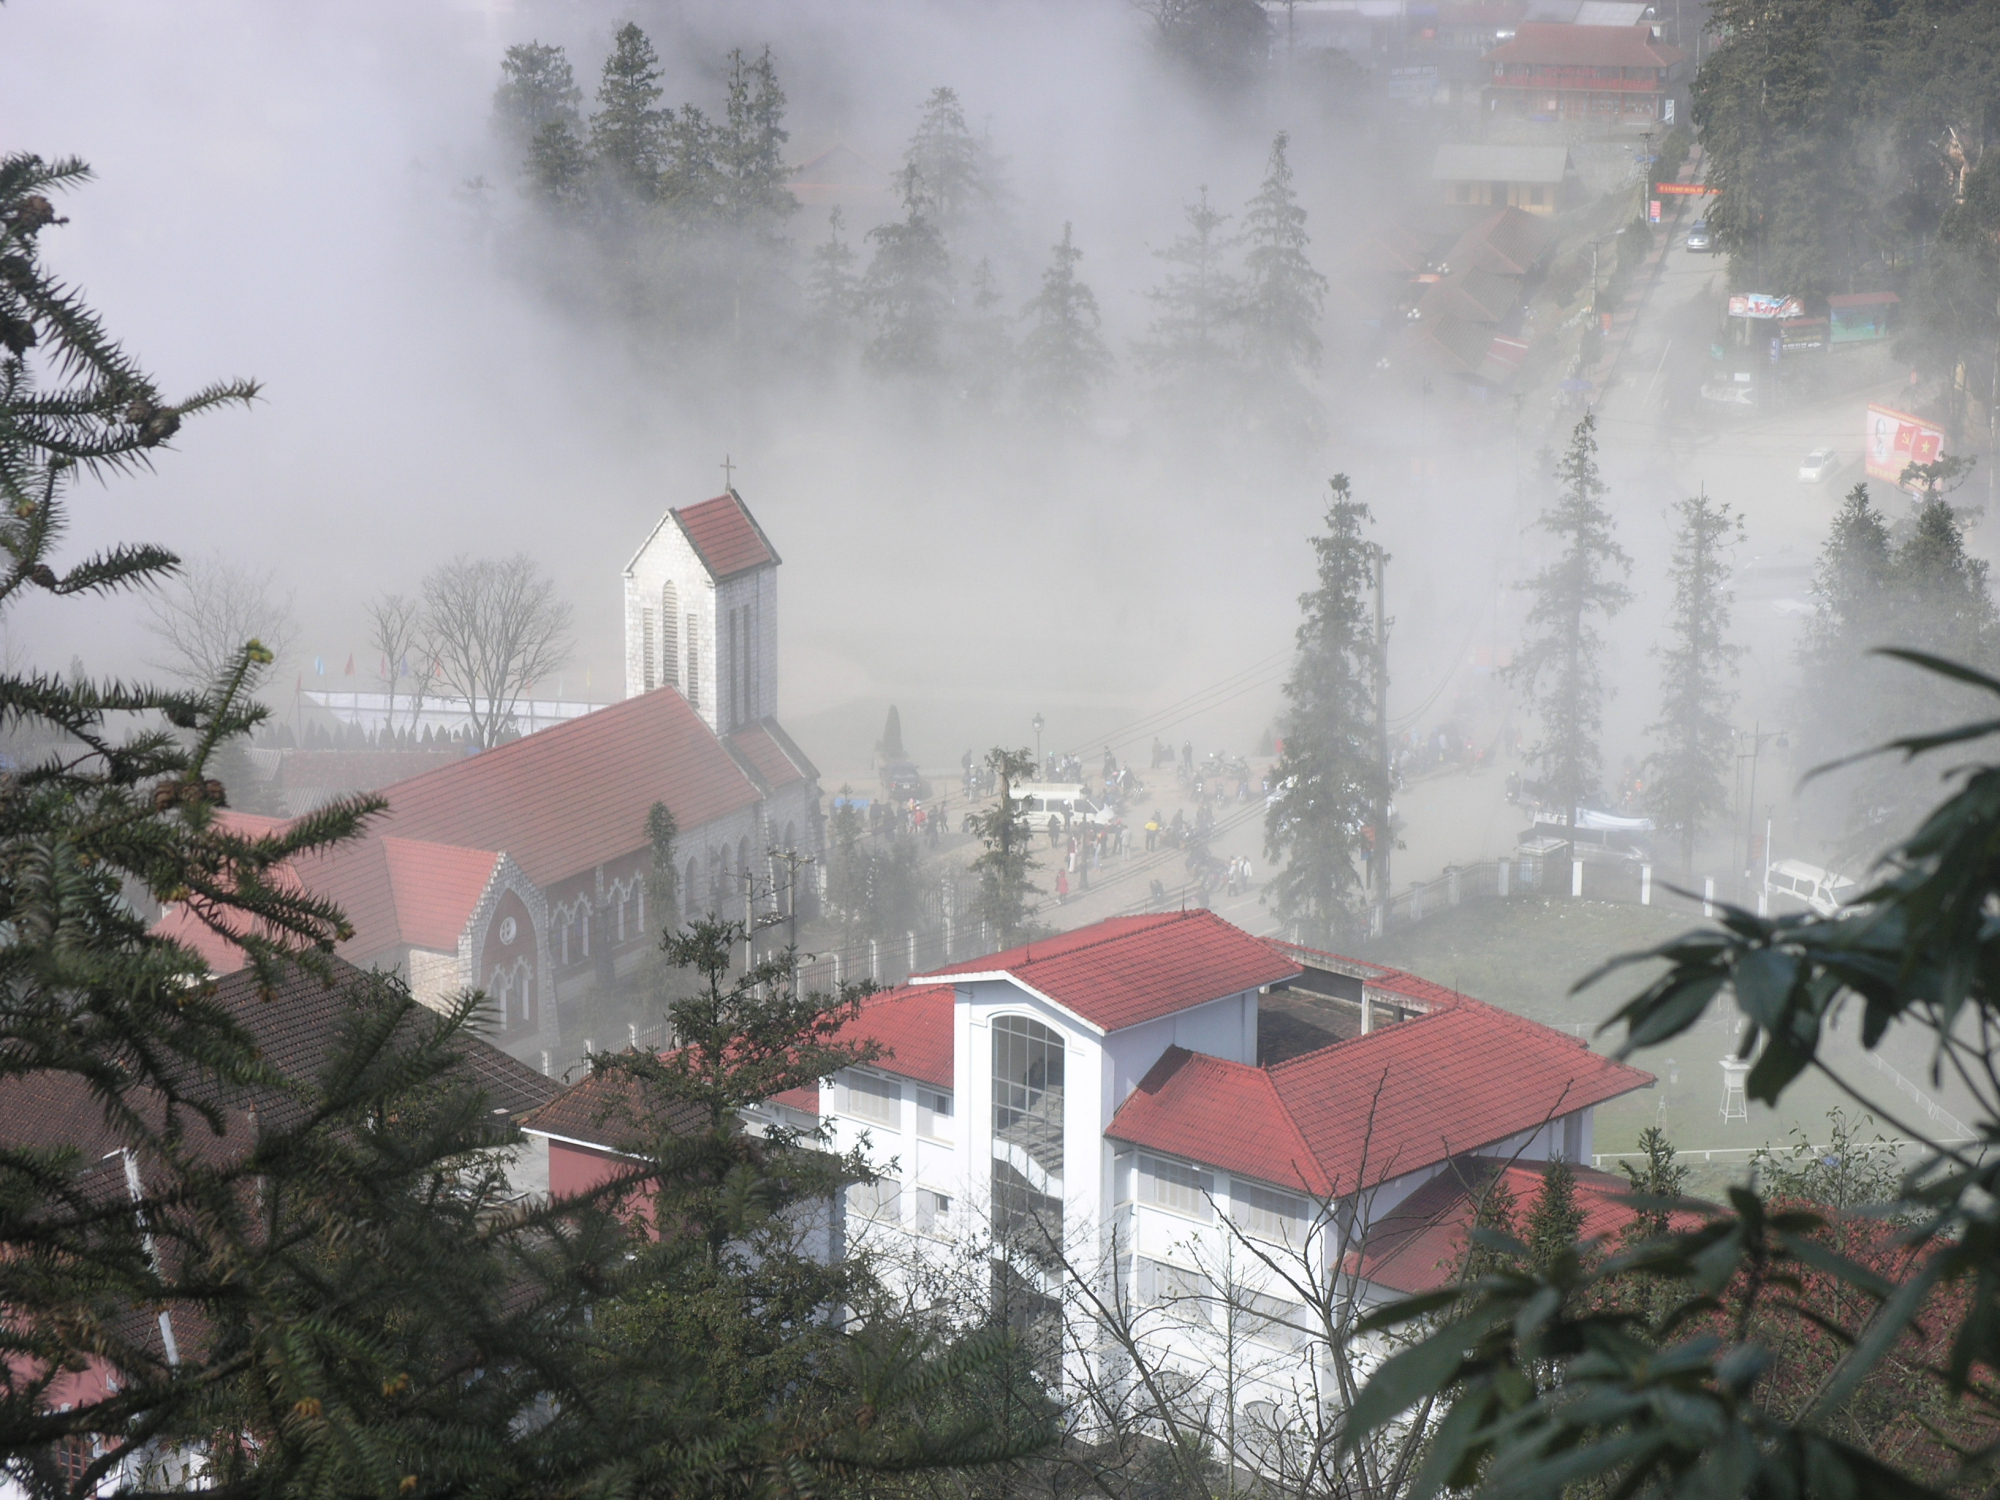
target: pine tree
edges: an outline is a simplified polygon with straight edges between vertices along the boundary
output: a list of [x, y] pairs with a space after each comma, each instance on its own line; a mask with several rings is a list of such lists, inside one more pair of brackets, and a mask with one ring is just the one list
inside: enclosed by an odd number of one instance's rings
[[[1684, 1192], [1692, 1169], [1676, 1162], [1676, 1151], [1663, 1130], [1656, 1124], [1643, 1129], [1637, 1141], [1638, 1153], [1644, 1158], [1643, 1165], [1628, 1160], [1620, 1161], [1633, 1194], [1658, 1199], [1678, 1199]], [[1621, 1236], [1626, 1245], [1632, 1247], [1666, 1235], [1672, 1229], [1672, 1210], [1666, 1206], [1640, 1205]]]
[[1185, 207], [1188, 231], [1155, 255], [1170, 267], [1162, 282], [1147, 293], [1157, 309], [1146, 339], [1136, 350], [1144, 366], [1161, 380], [1162, 394], [1173, 409], [1210, 408], [1236, 366], [1238, 356], [1234, 344], [1243, 284], [1227, 268], [1222, 230], [1230, 218], [1211, 207], [1205, 185], [1197, 202]]
[[1034, 896], [1040, 893], [1030, 880], [1037, 865], [1032, 852], [1031, 832], [1021, 809], [1016, 806], [1012, 788], [1035, 777], [1035, 758], [1030, 750], [1009, 751], [997, 747], [988, 753], [985, 763], [998, 779], [998, 801], [992, 811], [974, 817], [972, 827], [985, 849], [971, 864], [980, 881], [977, 907], [982, 921], [990, 924], [997, 947], [1012, 947], [1030, 936]]
[[1299, 598], [1303, 617], [1297, 632], [1297, 658], [1286, 687], [1285, 746], [1273, 776], [1278, 791], [1266, 815], [1265, 850], [1273, 864], [1285, 861], [1272, 881], [1272, 903], [1279, 922], [1307, 943], [1325, 947], [1352, 935], [1352, 913], [1361, 882], [1362, 831], [1376, 822], [1386, 774], [1376, 743], [1374, 675], [1376, 644], [1365, 597], [1373, 578], [1375, 546], [1365, 538], [1369, 509], [1352, 497], [1346, 475], [1334, 477], [1324, 533], [1312, 540], [1317, 560], [1317, 588]]
[[805, 293], [810, 331], [824, 352], [845, 345], [861, 309], [860, 279], [854, 269], [857, 255], [844, 236], [843, 211], [837, 206], [828, 212], [828, 237], [812, 249]]
[[[1881, 647], [1905, 647], [1951, 658], [1983, 670], [1993, 662], [2000, 639], [1985, 562], [1966, 553], [1962, 525], [1946, 498], [1937, 494], [1920, 504], [1900, 544], [1871, 502], [1866, 485], [1857, 485], [1834, 518], [1816, 573], [1815, 608], [1800, 649], [1803, 747], [1811, 765], [1855, 755], [1911, 728], [1940, 725], [1969, 701], [1955, 685], [1873, 654]], [[1842, 859], [1862, 859], [1931, 795], [1930, 782], [1920, 769], [1883, 757], [1868, 757], [1840, 775], [1837, 811], [1829, 810], [1828, 838]]]
[[1306, 211], [1298, 205], [1288, 158], [1289, 136], [1280, 131], [1272, 143], [1265, 179], [1257, 195], [1246, 206], [1240, 243], [1244, 245], [1244, 288], [1239, 307], [1244, 356], [1253, 385], [1253, 400], [1273, 428], [1295, 441], [1312, 440], [1324, 428], [1323, 414], [1307, 383], [1320, 367], [1322, 348], [1319, 327], [1328, 284], [1307, 259]]
[[1010, 336], [1008, 318], [1002, 310], [1003, 300], [989, 259], [981, 257], [968, 278], [972, 316], [959, 322], [953, 360], [967, 402], [986, 410], [998, 405], [1009, 385], [1016, 352]]
[[864, 354], [865, 363], [879, 372], [915, 376], [935, 375], [943, 369], [942, 342], [950, 299], [950, 259], [930, 212], [924, 184], [914, 169], [905, 168], [899, 177], [904, 207], [903, 219], [871, 229], [867, 237], [876, 246], [863, 282], [862, 297], [875, 329]]
[[1259, 81], [1268, 68], [1273, 26], [1269, 16], [1255, 0], [1149, 0], [1145, 7], [1154, 18], [1157, 43], [1164, 54], [1186, 68], [1191, 78], [1224, 96], [1239, 95]]
[[919, 124], [905, 151], [904, 170], [915, 173], [922, 187], [929, 216], [947, 241], [961, 232], [973, 216], [997, 206], [999, 191], [996, 170], [986, 146], [969, 132], [957, 92], [949, 87], [937, 87], [925, 102]]
[[668, 116], [658, 107], [662, 94], [658, 57], [650, 41], [636, 24], [628, 22], [615, 32], [613, 50], [604, 63], [597, 95], [598, 109], [590, 121], [590, 150], [600, 170], [618, 187], [644, 202], [656, 198], [668, 155]]
[[1655, 649], [1662, 662], [1662, 718], [1646, 731], [1658, 747], [1648, 758], [1648, 802], [1664, 826], [1679, 832], [1683, 873], [1692, 873], [1697, 840], [1704, 825], [1727, 809], [1734, 733], [1729, 714], [1735, 694], [1727, 685], [1743, 649], [1728, 640], [1731, 618], [1728, 547], [1743, 536], [1742, 517], [1707, 497], [1704, 490], [1677, 507], [1681, 522], [1668, 575], [1674, 589], [1667, 646]]
[[533, 193], [551, 206], [572, 209], [582, 206], [586, 200], [591, 163], [587, 146], [575, 128], [562, 120], [551, 120], [541, 126], [530, 142], [522, 171]]
[[782, 126], [787, 102], [767, 46], [753, 62], [739, 49], [729, 54], [724, 121], [716, 133], [714, 149], [722, 223], [731, 231], [737, 251], [761, 251], [766, 257], [785, 246], [785, 225], [800, 206], [789, 185], [791, 173], [782, 156], [789, 132]]
[[1533, 598], [1526, 622], [1535, 633], [1508, 672], [1512, 681], [1521, 688], [1541, 719], [1542, 739], [1528, 754], [1543, 774], [1552, 802], [1571, 822], [1598, 790], [1603, 687], [1600, 665], [1604, 642], [1594, 621], [1613, 616], [1632, 596], [1619, 577], [1630, 573], [1631, 561], [1613, 538], [1615, 524], [1601, 502], [1606, 490], [1597, 470], [1593, 417], [1586, 416], [1577, 426], [1556, 474], [1562, 490], [1555, 504], [1542, 513], [1538, 525], [1562, 541], [1562, 555], [1522, 586]]
[[1028, 303], [1023, 315], [1033, 320], [1020, 348], [1025, 406], [1035, 414], [1066, 424], [1079, 423], [1086, 414], [1091, 388], [1106, 380], [1114, 362], [1099, 332], [1101, 318], [1094, 294], [1075, 274], [1083, 253], [1074, 246], [1071, 225], [1065, 222], [1062, 240], [1054, 246], [1052, 264], [1043, 276], [1041, 292]]
[[522, 150], [546, 127], [554, 123], [568, 127], [572, 133], [579, 129], [582, 94], [564, 48], [533, 42], [509, 47], [501, 63], [503, 78], [493, 99], [494, 126], [513, 149]]
[[1536, 1270], [1548, 1270], [1561, 1255], [1575, 1247], [1585, 1221], [1585, 1214], [1578, 1200], [1575, 1175], [1568, 1163], [1559, 1156], [1549, 1161], [1544, 1168], [1542, 1185], [1526, 1215], [1522, 1237], [1527, 1249], [1529, 1265]]
[[1473, 1282], [1498, 1270], [1512, 1269], [1515, 1256], [1502, 1247], [1482, 1242], [1488, 1236], [1517, 1242], [1521, 1234], [1517, 1202], [1506, 1180], [1504, 1167], [1496, 1164], [1479, 1190], [1460, 1277], [1460, 1281]]

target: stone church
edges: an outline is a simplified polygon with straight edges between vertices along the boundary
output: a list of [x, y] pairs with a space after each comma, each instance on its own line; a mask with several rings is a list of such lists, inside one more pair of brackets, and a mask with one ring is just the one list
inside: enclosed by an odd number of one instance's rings
[[[440, 1006], [464, 988], [484, 989], [492, 1010], [491, 1040], [524, 1060], [565, 1059], [575, 1047], [560, 1034], [558, 1006], [631, 972], [655, 948], [662, 925], [703, 915], [785, 914], [794, 900], [808, 913], [817, 885], [815, 865], [790, 877], [795, 858], [816, 859], [824, 846], [819, 772], [776, 721], [776, 552], [734, 489], [713, 499], [667, 512], [625, 569], [626, 698], [617, 703], [381, 789], [390, 806], [359, 841], [293, 868], [291, 878], [340, 902], [355, 928], [340, 955], [360, 965], [396, 969], [425, 1002]], [[675, 911], [660, 911], [647, 878], [655, 869], [647, 814], [662, 801], [676, 816]], [[241, 967], [242, 952], [183, 911], [168, 911], [160, 928], [202, 950], [217, 974]], [[249, 833], [282, 821], [227, 814]]]

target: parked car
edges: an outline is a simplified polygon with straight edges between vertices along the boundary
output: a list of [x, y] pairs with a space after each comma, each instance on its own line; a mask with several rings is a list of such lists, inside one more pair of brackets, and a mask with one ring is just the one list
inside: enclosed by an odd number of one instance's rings
[[1713, 237], [1709, 226], [1704, 219], [1692, 225], [1686, 238], [1686, 249], [1693, 253], [1711, 253], [1713, 249]]
[[1552, 808], [1536, 808], [1532, 825], [1518, 836], [1516, 850], [1520, 855], [1546, 859], [1569, 850], [1569, 857], [1586, 862], [1651, 863], [1651, 836], [1656, 826], [1650, 818], [1629, 817], [1589, 808], [1580, 810], [1577, 828], [1572, 834], [1567, 813]]
[[896, 761], [884, 766], [881, 779], [885, 793], [893, 799], [900, 801], [929, 799], [932, 791], [930, 784], [921, 775], [914, 763], [906, 761]]
[[1859, 890], [1855, 881], [1806, 862], [1795, 860], [1783, 860], [1770, 865], [1766, 872], [1765, 887], [1766, 895], [1785, 901], [1778, 910], [1797, 909], [1788, 903], [1795, 903], [1823, 917], [1838, 915]]
[[1012, 795], [1027, 825], [1036, 832], [1046, 832], [1051, 823], [1061, 820], [1066, 827], [1080, 823], [1107, 827], [1117, 821], [1115, 812], [1090, 797], [1082, 784], [1026, 783], [1012, 789]]
[[1839, 465], [1835, 450], [1824, 447], [1812, 450], [1802, 459], [1798, 478], [1804, 482], [1821, 482], [1835, 472]]

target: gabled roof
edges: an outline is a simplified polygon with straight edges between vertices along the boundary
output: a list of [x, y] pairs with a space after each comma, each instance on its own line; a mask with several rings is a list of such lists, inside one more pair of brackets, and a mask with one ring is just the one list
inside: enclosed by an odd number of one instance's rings
[[546, 889], [558, 881], [647, 845], [646, 812], [654, 802], [665, 801], [685, 832], [758, 802], [760, 791], [676, 689], [662, 687], [383, 789], [390, 808], [372, 827], [379, 834], [507, 852], [537, 886]]
[[1276, 1091], [1271, 1071], [1173, 1047], [1166, 1051], [1116, 1113], [1106, 1135], [1317, 1196], [1331, 1196], [1341, 1190], [1324, 1170]]
[[907, 985], [865, 998], [858, 1018], [841, 1029], [836, 1039], [841, 1043], [872, 1042], [881, 1044], [883, 1055], [865, 1066], [932, 1085], [949, 1092], [954, 1087], [954, 991], [950, 987], [934, 985]]
[[1431, 173], [1433, 181], [1450, 182], [1481, 181], [1560, 185], [1573, 170], [1569, 149], [1565, 146], [1458, 144], [1449, 143], [1438, 146]]
[[1297, 975], [1299, 966], [1208, 910], [1113, 918], [1058, 936], [913, 977], [911, 984], [934, 984], [979, 977], [1010, 979], [1103, 1031], [1118, 1030]]
[[1425, 1014], [1263, 1069], [1171, 1051], [1116, 1113], [1107, 1135], [1320, 1195], [1346, 1194], [1488, 1147], [1565, 1115], [1648, 1085], [1652, 1076], [1594, 1053], [1580, 1040], [1447, 990], [1452, 999]]
[[817, 778], [817, 771], [774, 720], [767, 720], [733, 732], [727, 738], [728, 742], [747, 762], [768, 787], [775, 789], [800, 781]]
[[737, 493], [732, 489], [721, 495], [691, 506], [669, 511], [712, 578], [718, 582], [761, 567], [777, 565], [781, 560]]
[[[276, 878], [337, 903], [353, 931], [336, 949], [343, 958], [368, 965], [404, 945], [453, 953], [503, 855], [491, 851], [395, 838], [365, 836], [286, 864]], [[195, 917], [183, 906], [174, 906], [155, 925], [154, 931], [197, 950], [215, 974], [231, 974], [245, 965], [242, 950]], [[275, 820], [228, 815], [232, 827], [245, 832], [270, 832], [250, 825], [275, 824]]]
[[1653, 38], [1649, 25], [1618, 26], [1570, 25], [1540, 22], [1522, 22], [1515, 35], [1485, 55], [1488, 62], [1537, 65], [1620, 67], [1666, 69], [1682, 61], [1686, 55], [1681, 49]]
[[[262, 1060], [285, 1079], [309, 1083], [324, 1068], [343, 1038], [343, 1022], [357, 1010], [344, 986], [363, 977], [358, 970], [335, 959], [333, 986], [291, 965], [267, 998], [253, 975], [243, 971], [220, 979], [208, 999], [249, 1034]], [[90, 1160], [124, 1143], [122, 1131], [107, 1116], [102, 1102], [72, 1074], [41, 1072], [0, 1079], [0, 1147], [71, 1147]], [[233, 1128], [220, 1139], [204, 1128], [187, 1132], [190, 1145], [216, 1159], [248, 1145], [250, 1135], [238, 1122], [253, 1119], [280, 1126], [290, 1123], [304, 1106], [290, 1092], [228, 1082], [207, 1071], [178, 1081], [194, 1097], [221, 1105]], [[464, 1075], [481, 1087], [495, 1106], [516, 1117], [541, 1106], [561, 1093], [561, 1086], [474, 1035], [463, 1034], [454, 1043]], [[438, 1017], [418, 1006], [403, 1024], [421, 1028], [440, 1024]], [[129, 1101], [143, 1113], [154, 1107], [147, 1097]]]
[[[1517, 1225], [1541, 1192], [1548, 1164], [1543, 1162], [1508, 1162], [1477, 1156], [1457, 1160], [1417, 1189], [1368, 1231], [1358, 1254], [1350, 1257], [1347, 1268], [1367, 1282], [1394, 1292], [1412, 1294], [1437, 1289], [1455, 1279], [1462, 1266], [1479, 1206], [1498, 1178], [1513, 1199]], [[1634, 1219], [1635, 1211], [1620, 1199], [1633, 1191], [1624, 1177], [1572, 1163], [1577, 1188], [1576, 1201], [1584, 1216], [1577, 1239], [1612, 1239]], [[1676, 1227], [1691, 1227], [1697, 1214], [1675, 1215]]]
[[1445, 254], [1445, 262], [1453, 272], [1484, 270], [1507, 276], [1524, 276], [1541, 260], [1555, 240], [1556, 231], [1546, 218], [1509, 206], [1483, 217], [1456, 240]]
[[1446, 316], [1456, 317], [1469, 323], [1490, 325], [1499, 323], [1513, 311], [1520, 299], [1520, 279], [1475, 266], [1452, 275], [1430, 286], [1418, 303], [1421, 321], [1430, 322]]

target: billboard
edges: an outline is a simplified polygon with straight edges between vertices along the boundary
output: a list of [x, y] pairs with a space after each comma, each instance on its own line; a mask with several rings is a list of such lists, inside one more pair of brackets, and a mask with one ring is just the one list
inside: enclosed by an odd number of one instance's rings
[[1797, 318], [1803, 316], [1803, 307], [1799, 298], [1754, 292], [1735, 294], [1729, 298], [1728, 316], [1750, 319], [1782, 319]]
[[1872, 403], [1867, 408], [1864, 436], [1864, 463], [1868, 478], [1897, 483], [1906, 465], [1913, 462], [1923, 464], [1936, 462], [1942, 450], [1944, 436], [1941, 428], [1928, 420]]

